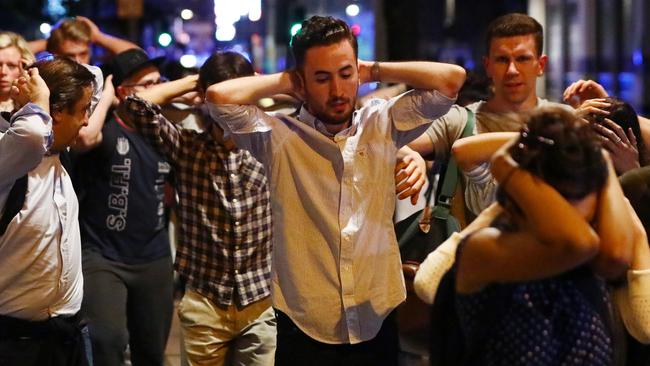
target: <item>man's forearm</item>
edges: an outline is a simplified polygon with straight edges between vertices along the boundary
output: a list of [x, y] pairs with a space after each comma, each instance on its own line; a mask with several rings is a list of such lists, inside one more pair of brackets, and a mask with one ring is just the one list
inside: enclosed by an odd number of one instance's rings
[[195, 90], [198, 79], [198, 75], [192, 75], [183, 78], [157, 85], [139, 92], [138, 91], [137, 96], [149, 102], [160, 105], [167, 103], [176, 97], [191, 91]]
[[97, 146], [101, 143], [103, 138], [102, 131], [106, 117], [110, 109], [112, 102], [112, 98], [109, 96], [104, 96], [98, 103], [88, 121], [88, 125], [80, 129], [77, 140], [72, 148], [73, 150], [81, 152], [87, 151]]
[[118, 54], [127, 50], [135, 48], [139, 48], [137, 45], [129, 41], [103, 33], [99, 33], [94, 42], [107, 50], [113, 54]]
[[291, 94], [294, 90], [291, 72], [287, 71], [268, 75], [251, 76], [227, 80], [209, 87], [206, 94], [207, 101], [216, 104], [256, 104], [259, 99], [279, 94]]
[[414, 61], [412, 62], [380, 62], [378, 69], [375, 73], [379, 77], [379, 81], [393, 83], [403, 83], [411, 86], [416, 89], [437, 90], [441, 93], [449, 97], [455, 97], [465, 81], [466, 74], [464, 69], [456, 65], [436, 62]]

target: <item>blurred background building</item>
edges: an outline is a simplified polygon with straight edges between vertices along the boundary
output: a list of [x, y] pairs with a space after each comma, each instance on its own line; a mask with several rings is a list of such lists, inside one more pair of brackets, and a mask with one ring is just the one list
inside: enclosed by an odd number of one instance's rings
[[[536, 18], [545, 28], [545, 51], [550, 57], [545, 81], [540, 84], [540, 95], [558, 101], [565, 86], [580, 78], [592, 78], [603, 84], [611, 94], [620, 96], [645, 113], [650, 112], [650, 62], [650, 32], [645, 32], [645, 25], [650, 18], [650, 2], [643, 0], [327, 0], [3, 0], [0, 15], [0, 28], [21, 33], [29, 40], [47, 37], [52, 26], [62, 18], [78, 15], [87, 16], [96, 22], [103, 31], [136, 42], [152, 56], [165, 55], [170, 62], [178, 62], [188, 68], [199, 66], [214, 50], [233, 49], [249, 57], [259, 72], [273, 72], [292, 66], [287, 48], [292, 32], [298, 31], [301, 20], [315, 14], [327, 14], [345, 19], [359, 37], [359, 57], [363, 59], [395, 60], [426, 59], [453, 62], [480, 73], [484, 48], [483, 34], [489, 22], [497, 16], [510, 12], [525, 12]], [[106, 56], [96, 49], [94, 58], [100, 64]]]

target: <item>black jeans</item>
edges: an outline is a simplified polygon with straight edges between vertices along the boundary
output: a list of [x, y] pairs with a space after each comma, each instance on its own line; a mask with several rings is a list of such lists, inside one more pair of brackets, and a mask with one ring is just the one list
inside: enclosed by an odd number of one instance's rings
[[83, 249], [84, 296], [81, 311], [88, 320], [95, 366], [105, 366], [122, 365], [124, 361], [124, 353], [128, 342], [130, 349], [130, 358], [133, 366], [158, 366], [164, 364], [164, 351], [170, 329], [173, 312], [173, 278], [171, 257], [165, 257], [146, 264], [130, 265], [108, 260], [96, 251]]
[[309, 365], [317, 366], [396, 366], [398, 362], [398, 343], [397, 328], [394, 311], [385, 319], [379, 332], [373, 339], [356, 344], [328, 344], [316, 341], [300, 330], [286, 314], [276, 310], [277, 324], [277, 344], [275, 366]]
[[57, 317], [41, 321], [29, 321], [0, 315], [0, 365], [5, 366], [92, 366], [92, 357], [88, 329], [80, 320], [80, 315], [69, 317]]

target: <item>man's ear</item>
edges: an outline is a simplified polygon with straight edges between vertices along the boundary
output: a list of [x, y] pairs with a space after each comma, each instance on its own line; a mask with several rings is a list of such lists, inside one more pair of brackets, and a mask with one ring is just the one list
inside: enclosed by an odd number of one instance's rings
[[487, 76], [491, 78], [493, 76], [489, 74], [489, 67], [490, 61], [488, 56], [483, 56], [482, 61], [484, 68], [485, 71]]
[[55, 125], [56, 125], [58, 120], [59, 120], [61, 116], [61, 112], [59, 111], [55, 111], [51, 110], [50, 113], [50, 115], [52, 119], [52, 124]]
[[539, 57], [538, 62], [539, 66], [538, 71], [538, 76], [542, 76], [544, 74], [546, 65], [548, 60], [548, 56], [544, 54]]
[[295, 69], [297, 70], [293, 73], [294, 79], [294, 85], [296, 86], [296, 90], [295, 91], [297, 95], [301, 100], [305, 101], [306, 92], [305, 81], [304, 75], [302, 71], [298, 69]]
[[116, 95], [117, 97], [120, 101], [126, 99], [127, 95], [128, 97], [127, 93], [126, 88], [120, 85], [116, 87], [115, 86]]

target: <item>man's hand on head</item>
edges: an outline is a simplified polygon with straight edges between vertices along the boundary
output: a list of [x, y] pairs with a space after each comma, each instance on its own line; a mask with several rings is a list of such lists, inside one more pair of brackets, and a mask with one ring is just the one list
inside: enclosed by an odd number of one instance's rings
[[91, 42], [95, 43], [101, 35], [102, 33], [98, 26], [91, 20], [89, 18], [81, 16], [76, 16], [78, 17], [74, 18], [81, 22], [86, 24], [90, 29], [90, 34]]
[[11, 90], [12, 98], [17, 109], [22, 107], [29, 102], [36, 104], [48, 113], [49, 113], [49, 101], [50, 91], [45, 82], [41, 77], [37, 68], [31, 68], [26, 71], [23, 71], [22, 75], [15, 80]]
[[379, 80], [373, 80], [372, 69], [374, 62], [361, 60], [362, 59], [358, 59], [358, 71], [360, 84], [363, 84], [371, 82], [377, 81]]

